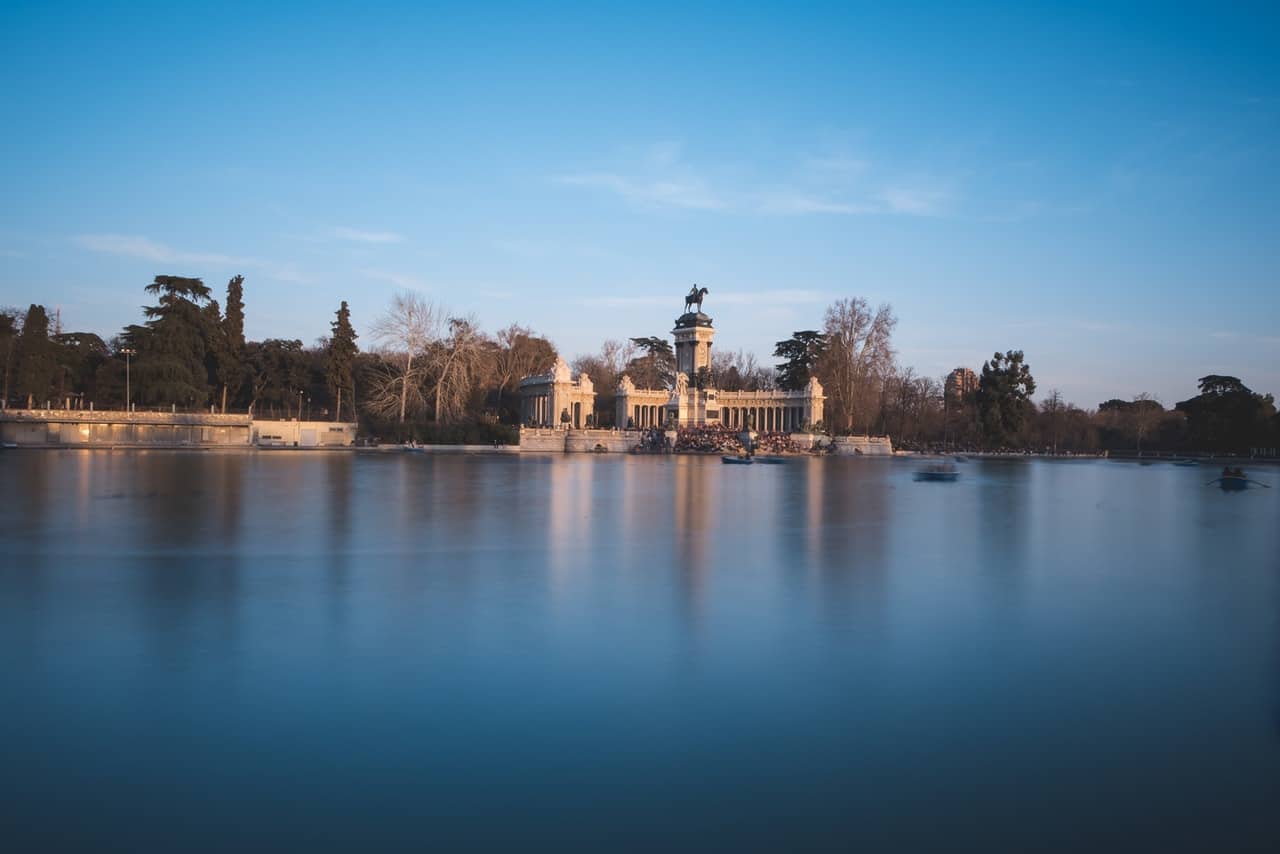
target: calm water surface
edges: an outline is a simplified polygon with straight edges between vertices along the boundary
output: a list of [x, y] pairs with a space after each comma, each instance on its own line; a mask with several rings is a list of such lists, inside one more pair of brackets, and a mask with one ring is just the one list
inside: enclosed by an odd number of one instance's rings
[[1280, 850], [1280, 488], [1229, 495], [1203, 486], [1213, 470], [1098, 462], [973, 461], [956, 484], [914, 483], [904, 461], [798, 460], [783, 466], [724, 467], [717, 459], [436, 457], [387, 455], [12, 451], [0, 455], [0, 832], [15, 848], [409, 850], [551, 846], [594, 850], [944, 848], [979, 842], [998, 849]]

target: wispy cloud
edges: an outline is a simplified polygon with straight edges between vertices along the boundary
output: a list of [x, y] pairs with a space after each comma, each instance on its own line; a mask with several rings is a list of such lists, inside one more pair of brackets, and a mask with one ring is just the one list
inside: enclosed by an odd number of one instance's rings
[[649, 295], [651, 296], [615, 296], [589, 297], [581, 300], [580, 304], [590, 306], [617, 307], [621, 308], [630, 307], [663, 306], [671, 305], [679, 301], [671, 296]]
[[890, 213], [920, 216], [939, 216], [945, 212], [951, 199], [950, 191], [940, 187], [916, 186], [893, 186], [884, 188], [879, 194], [879, 199]]
[[330, 232], [332, 236], [338, 239], [362, 243], [383, 244], [398, 243], [403, 242], [404, 237], [398, 233], [381, 231], [372, 231], [343, 227], [335, 227]]
[[[829, 295], [817, 290], [795, 289], [776, 289], [772, 290], [749, 292], [727, 292], [723, 294], [711, 293], [707, 298], [708, 302], [714, 300], [715, 304], [729, 306], [780, 307], [794, 305], [822, 303], [827, 300]], [[619, 308], [657, 306], [678, 307], [679, 298], [666, 293], [665, 295], [587, 297], [580, 304]]]
[[226, 255], [222, 253], [179, 249], [143, 236], [111, 234], [88, 234], [74, 237], [72, 242], [86, 250], [164, 264], [191, 266], [211, 266], [244, 270], [252, 269], [272, 279], [291, 284], [311, 283], [313, 279], [291, 266], [251, 257]]
[[849, 178], [865, 173], [870, 165], [869, 161], [860, 158], [843, 155], [835, 155], [833, 156], [809, 157], [803, 161], [804, 167], [810, 171]]
[[291, 267], [272, 267], [266, 272], [270, 277], [283, 282], [295, 284], [308, 284], [315, 280], [311, 277], [306, 275]]
[[882, 215], [939, 216], [948, 214], [956, 198], [952, 185], [932, 180], [894, 180], [892, 175], [869, 176], [871, 165], [867, 160], [842, 154], [798, 159], [789, 170], [789, 179], [739, 183], [735, 186], [720, 186], [681, 158], [680, 145], [668, 143], [650, 147], [641, 157], [631, 157], [631, 168], [566, 173], [553, 177], [557, 183], [609, 193], [633, 205], [652, 208], [662, 207], [701, 211], [780, 216], [835, 215], [847, 216]]
[[777, 289], [755, 292], [732, 292], [716, 295], [716, 302], [727, 305], [773, 306], [820, 303], [827, 300], [829, 295], [817, 290], [799, 289]]
[[400, 288], [411, 290], [429, 291], [430, 287], [426, 281], [415, 275], [401, 272], [375, 269], [358, 270], [359, 274], [371, 279], [388, 282]]
[[854, 215], [875, 213], [879, 209], [874, 205], [856, 202], [841, 201], [794, 192], [782, 191], [763, 194], [758, 198], [755, 210], [763, 214], [785, 215], [830, 214]]
[[508, 254], [528, 258], [545, 258], [559, 256], [570, 256], [582, 258], [602, 259], [614, 257], [613, 254], [601, 248], [587, 244], [567, 243], [549, 240], [522, 238], [495, 239], [492, 244], [495, 249]]
[[699, 210], [722, 210], [727, 204], [713, 192], [701, 180], [639, 179], [608, 172], [595, 172], [562, 175], [555, 178], [559, 183], [611, 192], [630, 202], [647, 206], [670, 207]]
[[76, 236], [73, 240], [80, 247], [97, 252], [135, 258], [162, 263], [185, 264], [205, 264], [223, 266], [255, 266], [259, 264], [255, 259], [232, 256], [213, 252], [181, 250], [142, 236], [111, 234], [88, 234]]

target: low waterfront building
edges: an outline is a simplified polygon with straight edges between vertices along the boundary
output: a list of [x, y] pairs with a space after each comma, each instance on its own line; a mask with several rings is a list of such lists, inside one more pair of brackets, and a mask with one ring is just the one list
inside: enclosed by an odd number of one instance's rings
[[47, 410], [7, 409], [0, 412], [0, 439], [4, 444], [21, 447], [247, 448], [255, 446], [313, 448], [354, 446], [358, 425], [350, 422], [272, 421], [255, 420], [250, 414], [225, 414], [98, 410]]

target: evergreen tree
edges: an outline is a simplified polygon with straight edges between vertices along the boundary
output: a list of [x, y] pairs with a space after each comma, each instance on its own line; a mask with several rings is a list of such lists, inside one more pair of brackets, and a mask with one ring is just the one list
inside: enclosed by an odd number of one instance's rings
[[1268, 441], [1268, 421], [1277, 414], [1272, 396], [1255, 393], [1235, 376], [1209, 375], [1199, 379], [1200, 394], [1193, 398], [1176, 403], [1175, 409], [1185, 414], [1191, 440], [1196, 448], [1220, 451], [1245, 451]]
[[102, 403], [108, 403], [110, 399], [97, 394], [96, 375], [101, 366], [112, 357], [110, 348], [97, 334], [89, 332], [66, 332], [50, 338], [61, 386], [57, 397], [62, 400], [68, 392], [73, 392], [80, 397], [82, 404], [96, 400]]
[[130, 326], [125, 335], [138, 351], [136, 367], [138, 397], [147, 402], [179, 404], [185, 406], [203, 406], [208, 394], [206, 358], [207, 316], [203, 310], [211, 292], [201, 279], [161, 275], [145, 288], [148, 293], [159, 296], [157, 305], [144, 307], [144, 313], [148, 319], [144, 326]]
[[244, 329], [243, 276], [237, 275], [228, 281], [224, 316], [221, 323], [221, 337], [223, 348], [218, 366], [217, 380], [221, 386], [221, 408], [225, 413], [229, 398], [233, 403], [237, 402], [245, 383], [248, 370]]
[[[219, 412], [225, 412], [226, 400], [226, 387], [223, 381], [230, 357], [223, 319], [219, 304], [216, 300], [212, 300], [201, 309], [202, 331], [205, 347], [206, 383], [215, 390], [214, 403], [220, 406]], [[223, 389], [221, 395], [216, 394], [219, 388]]]
[[3, 376], [3, 387], [0, 399], [0, 405], [8, 406], [13, 372], [16, 359], [19, 330], [17, 310], [3, 309], [0, 313], [0, 359], [3, 363], [0, 372]]
[[304, 391], [308, 383], [308, 373], [304, 348], [300, 340], [268, 339], [262, 342], [254, 342], [246, 347], [252, 374], [253, 399], [250, 406], [255, 413], [265, 409], [273, 414], [282, 409], [286, 418], [292, 417], [294, 405], [299, 405], [299, 391]]
[[795, 391], [801, 390], [806, 386], [815, 367], [826, 349], [827, 340], [825, 335], [815, 330], [794, 331], [792, 338], [777, 342], [773, 355], [786, 360], [776, 366], [777, 383], [780, 389]]
[[25, 400], [28, 407], [42, 405], [49, 397], [58, 368], [54, 345], [49, 338], [49, 321], [44, 306], [33, 304], [28, 309], [17, 343], [14, 376], [15, 390], [20, 400]]
[[358, 350], [355, 340], [357, 336], [350, 322], [350, 314], [347, 302], [343, 300], [331, 325], [332, 333], [329, 343], [326, 376], [329, 389], [335, 400], [335, 420], [340, 420], [344, 391], [352, 414], [352, 420], [355, 420], [353, 367]]
[[996, 352], [991, 360], [984, 363], [975, 396], [983, 433], [988, 447], [1008, 446], [1015, 441], [1034, 406], [1030, 401], [1036, 387], [1028, 366], [1024, 362], [1024, 352], [1011, 350], [1004, 354]]
[[670, 343], [664, 339], [656, 337], [643, 337], [629, 339], [634, 346], [644, 351], [644, 355], [631, 359], [624, 370], [638, 387], [658, 389], [672, 387], [675, 381], [676, 369], [676, 359]]

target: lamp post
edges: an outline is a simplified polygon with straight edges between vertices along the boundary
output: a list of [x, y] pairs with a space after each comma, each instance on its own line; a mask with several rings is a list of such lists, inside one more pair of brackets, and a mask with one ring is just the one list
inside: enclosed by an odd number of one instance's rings
[[303, 420], [302, 415], [304, 390], [298, 390], [299, 398], [299, 403], [298, 416], [297, 420], [300, 422]]
[[126, 356], [126, 411], [131, 411], [131, 385], [130, 380], [131, 356], [136, 354], [136, 349], [132, 348], [123, 348], [118, 352]]

